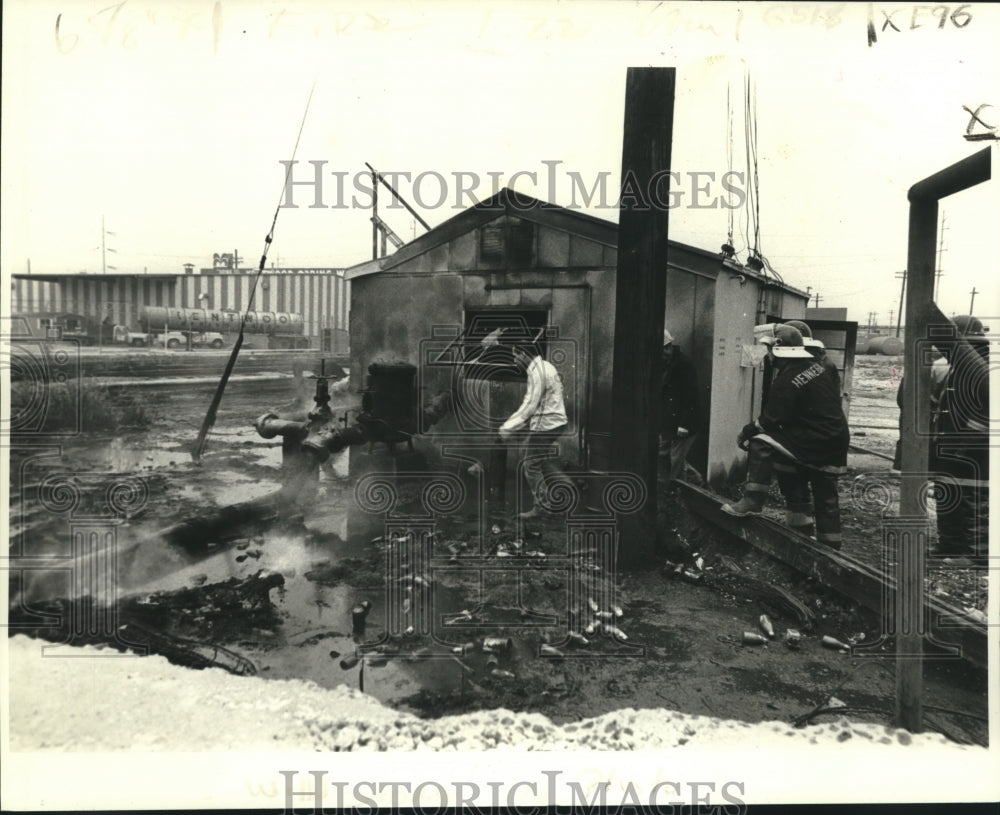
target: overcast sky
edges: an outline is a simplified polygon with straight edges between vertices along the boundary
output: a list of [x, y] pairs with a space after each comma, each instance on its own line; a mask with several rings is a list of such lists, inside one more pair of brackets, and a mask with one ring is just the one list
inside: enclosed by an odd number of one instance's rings
[[[311, 85], [316, 85], [298, 150], [294, 180], [312, 180], [314, 162], [323, 162], [322, 209], [307, 186], [295, 187], [296, 209], [281, 209], [268, 261], [284, 266], [348, 266], [369, 259], [371, 250], [370, 196], [353, 188], [366, 160], [383, 171], [405, 173], [397, 187], [433, 227], [513, 179], [514, 189], [616, 221], [626, 68], [635, 64], [678, 67], [673, 141], [674, 197], [670, 237], [715, 252], [727, 238], [731, 218], [741, 259], [747, 258], [747, 213], [720, 206], [741, 198], [720, 186], [725, 172], [746, 173], [744, 78], [747, 70], [755, 85], [761, 250], [788, 283], [821, 292], [823, 306], [844, 306], [863, 326], [872, 310], [884, 321], [898, 306], [899, 272], [906, 263], [907, 189], [915, 182], [990, 143], [963, 140], [970, 117], [962, 107], [979, 108], [985, 121], [1000, 125], [1000, 10], [992, 7], [872, 6], [877, 43], [868, 46], [869, 4], [754, 4], [502, 3], [273, 4], [258, 2], [78, 2], [62, 4], [35, 1], [3, 4], [3, 272], [54, 272], [102, 270], [101, 218], [106, 222], [106, 263], [124, 272], [176, 272], [186, 262], [208, 267], [213, 253], [237, 251], [255, 267], [283, 187], [283, 160], [290, 160]], [[1000, 223], [1000, 184], [995, 180], [946, 201], [940, 304], [945, 313], [966, 312], [975, 285], [977, 314], [1000, 315], [1000, 289], [992, 240]], [[423, 231], [404, 210], [381, 212], [404, 241]], [[605, 174], [607, 195], [586, 205], [573, 176], [589, 190]], [[704, 192], [692, 196], [692, 173], [714, 173], [697, 179]]]

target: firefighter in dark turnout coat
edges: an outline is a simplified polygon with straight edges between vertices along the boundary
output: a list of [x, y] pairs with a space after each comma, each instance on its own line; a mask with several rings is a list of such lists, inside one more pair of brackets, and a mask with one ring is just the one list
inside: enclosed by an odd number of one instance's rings
[[[930, 470], [934, 475], [938, 540], [932, 556], [971, 558], [972, 563], [984, 563], [988, 554], [989, 428], [989, 345], [982, 322], [975, 317], [964, 315], [953, 319], [957, 329], [956, 339], [935, 342], [947, 363], [939, 383], [934, 383]], [[968, 347], [961, 348], [963, 337]]]
[[723, 505], [722, 510], [739, 517], [760, 514], [764, 504], [776, 462], [795, 465], [812, 488], [815, 513], [817, 541], [840, 548], [841, 538], [837, 477], [845, 472], [850, 438], [848, 426], [841, 405], [841, 395], [836, 384], [804, 346], [801, 333], [793, 326], [779, 325], [774, 330], [775, 340], [771, 350], [778, 371], [772, 384], [767, 403], [757, 421], [744, 427], [738, 439], [738, 444], [749, 448], [748, 473], [744, 496], [738, 503]]

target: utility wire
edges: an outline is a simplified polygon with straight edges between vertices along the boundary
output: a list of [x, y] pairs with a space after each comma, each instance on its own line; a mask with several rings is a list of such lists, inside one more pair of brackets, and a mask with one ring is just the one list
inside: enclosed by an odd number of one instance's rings
[[252, 309], [255, 293], [265, 267], [267, 252], [272, 240], [281, 204], [295, 159], [316, 84], [316, 78], [314, 78], [305, 107], [293, 150], [292, 158], [286, 167], [285, 177], [269, 230], [265, 238], [265, 242], [257, 274], [251, 287], [246, 308], [243, 313], [238, 334], [228, 361], [216, 391], [191, 452], [194, 461], [199, 461], [204, 450], [207, 434], [214, 425], [219, 405], [239, 354], [244, 339], [245, 327], [249, 314]]

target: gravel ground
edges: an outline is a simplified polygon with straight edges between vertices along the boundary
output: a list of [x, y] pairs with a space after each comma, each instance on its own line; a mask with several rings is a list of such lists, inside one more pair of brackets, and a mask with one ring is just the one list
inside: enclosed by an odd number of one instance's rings
[[174, 666], [161, 657], [129, 658], [95, 648], [64, 648], [73, 658], [41, 658], [39, 641], [20, 635], [9, 639], [10, 715], [10, 749], [17, 751], [95, 752], [100, 751], [278, 751], [547, 750], [655, 750], [681, 747], [718, 748], [752, 744], [758, 750], [837, 745], [840, 751], [880, 746], [893, 750], [917, 746], [937, 746], [972, 755], [982, 753], [983, 748], [956, 746], [937, 734], [912, 735], [906, 731], [839, 718], [796, 730], [784, 722], [763, 722], [756, 724], [685, 714], [666, 709], [640, 710], [626, 709], [560, 726], [538, 713], [516, 713], [503, 709], [425, 720], [384, 707], [374, 699], [350, 688], [323, 689], [310, 682], [237, 677], [216, 669], [197, 672]]

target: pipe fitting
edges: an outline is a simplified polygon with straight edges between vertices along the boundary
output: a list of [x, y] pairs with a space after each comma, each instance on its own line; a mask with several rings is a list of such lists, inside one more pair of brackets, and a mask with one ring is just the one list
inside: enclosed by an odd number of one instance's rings
[[253, 424], [259, 435], [265, 439], [272, 439], [279, 435], [283, 436], [291, 434], [304, 432], [307, 428], [306, 422], [286, 420], [274, 413], [267, 413], [257, 418]]

